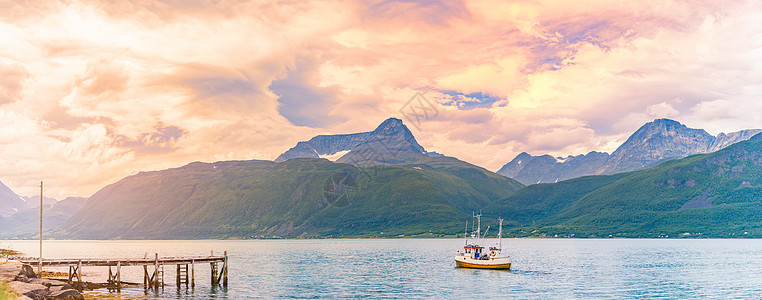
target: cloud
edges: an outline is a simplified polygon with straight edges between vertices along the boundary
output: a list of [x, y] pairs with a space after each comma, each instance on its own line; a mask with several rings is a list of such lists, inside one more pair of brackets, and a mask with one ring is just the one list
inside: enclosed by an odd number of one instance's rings
[[124, 67], [118, 62], [108, 59], [101, 59], [89, 63], [85, 72], [76, 78], [75, 85], [80, 89], [83, 95], [98, 95], [104, 93], [110, 93], [114, 94], [122, 92], [126, 90], [129, 76]]
[[338, 86], [320, 86], [317, 70], [319, 63], [316, 57], [298, 59], [294, 68], [287, 71], [285, 78], [272, 81], [269, 89], [278, 95], [278, 112], [296, 126], [304, 126], [322, 128], [342, 120], [337, 120], [331, 113], [337, 103]]
[[272, 95], [263, 86], [268, 78], [260, 78], [255, 74], [251, 74], [246, 68], [234, 69], [210, 65], [192, 64], [185, 64], [179, 66], [168, 75], [161, 75], [156, 79], [152, 81], [151, 85], [168, 87], [180, 91], [186, 98], [177, 105], [189, 114], [202, 114], [216, 117], [251, 113], [255, 111], [266, 109], [267, 102], [271, 101]]
[[399, 0], [381, 0], [369, 5], [362, 15], [367, 19], [374, 19], [383, 22], [398, 22], [405, 25], [419, 22], [432, 25], [445, 26], [457, 19], [464, 19], [469, 17], [469, 13], [464, 1], [456, 0], [427, 0], [421, 1]]
[[0, 78], [3, 78], [0, 82], [0, 105], [7, 103], [16, 101], [20, 99], [23, 89], [23, 81], [28, 78], [29, 74], [27, 69], [24, 66], [16, 64], [5, 64], [0, 61]]
[[156, 132], [142, 134], [138, 139], [130, 140], [124, 137], [120, 137], [114, 142], [119, 146], [132, 149], [134, 152], [142, 154], [147, 153], [166, 153], [175, 151], [177, 142], [186, 132], [175, 126], [162, 126], [161, 124], [156, 127]]
[[656, 119], [673, 117], [679, 115], [679, 111], [677, 111], [670, 103], [662, 102], [657, 104], [651, 105], [646, 108], [646, 112], [651, 118]]
[[272, 159], [298, 142], [317, 135], [371, 130], [389, 116], [404, 118], [400, 110], [416, 92], [424, 93], [440, 113], [411, 129], [424, 147], [495, 170], [521, 152], [562, 156], [612, 150], [643, 123], [664, 116], [716, 133], [761, 127], [762, 70], [754, 62], [762, 60], [762, 34], [757, 24], [762, 15], [760, 2], [750, 1], [717, 4], [707, 1], [612, 2], [595, 0], [579, 2], [537, 1], [335, 1], [126, 1], [60, 1], [0, 2], [0, 133], [0, 158], [7, 166], [0, 174], [0, 180], [21, 193], [31, 193], [41, 174], [50, 174], [51, 188], [58, 196], [90, 195], [102, 186], [134, 172], [180, 166], [189, 162], [234, 159]]

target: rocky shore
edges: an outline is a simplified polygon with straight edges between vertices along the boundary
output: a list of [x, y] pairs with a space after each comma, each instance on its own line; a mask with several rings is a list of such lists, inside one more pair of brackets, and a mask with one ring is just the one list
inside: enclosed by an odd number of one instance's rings
[[64, 300], [83, 300], [84, 298], [81, 293], [65, 282], [57, 280], [37, 278], [32, 266], [24, 265], [18, 262], [10, 261], [9, 262], [0, 264], [0, 281], [6, 282], [11, 289], [15, 294], [19, 295], [17, 299], [24, 299], [45, 300], [49, 299]]

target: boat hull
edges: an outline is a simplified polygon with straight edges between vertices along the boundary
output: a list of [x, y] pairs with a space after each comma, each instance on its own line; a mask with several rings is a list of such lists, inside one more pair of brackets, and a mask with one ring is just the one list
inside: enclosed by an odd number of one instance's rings
[[480, 260], [470, 259], [466, 257], [456, 257], [455, 260], [457, 267], [465, 268], [488, 269], [501, 269], [506, 270], [511, 268], [511, 262], [510, 258], [501, 258], [485, 260]]

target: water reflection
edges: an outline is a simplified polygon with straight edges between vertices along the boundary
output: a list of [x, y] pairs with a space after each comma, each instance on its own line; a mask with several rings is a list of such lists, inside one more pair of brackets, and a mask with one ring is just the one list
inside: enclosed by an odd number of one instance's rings
[[[429, 240], [400, 239], [396, 240], [266, 240], [244, 241], [45, 241], [46, 253], [55, 257], [142, 257], [157, 252], [160, 256], [181, 255], [206, 255], [211, 250], [230, 253], [229, 288], [211, 287], [210, 268], [203, 264], [195, 265], [196, 287], [175, 286], [175, 268], [165, 267], [165, 278], [173, 278], [163, 289], [156, 291], [133, 287], [122, 289], [120, 295], [155, 298], [190, 299], [307, 298], [503, 298], [510, 297], [533, 298], [753, 298], [762, 293], [762, 288], [756, 284], [762, 277], [762, 270], [754, 266], [762, 259], [762, 240], [622, 240], [518, 239], [507, 240], [507, 253], [513, 257], [512, 271], [455, 268], [452, 262], [455, 251], [462, 247], [462, 240], [436, 239]], [[36, 241], [0, 241], [1, 245], [36, 255]], [[142, 282], [142, 267], [123, 267], [122, 281]], [[88, 281], [106, 280], [108, 268], [85, 268]]]

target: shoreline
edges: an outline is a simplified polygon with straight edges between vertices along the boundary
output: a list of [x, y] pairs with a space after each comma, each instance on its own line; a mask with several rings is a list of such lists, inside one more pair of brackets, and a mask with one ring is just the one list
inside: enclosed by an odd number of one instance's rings
[[[348, 237], [318, 237], [310, 238], [288, 237], [243, 238], [221, 238], [215, 239], [211, 238], [191, 239], [184, 238], [174, 239], [169, 238], [165, 239], [47, 239], [43, 241], [95, 241], [99, 242], [108, 241], [120, 242], [141, 241], [246, 241], [299, 240], [387, 240], [410, 239], [462, 239], [465, 237], [445, 236], [418, 236], [370, 237], [363, 237], [352, 236]], [[661, 237], [657, 236], [648, 237], [600, 236], [573, 236], [575, 237], [561, 236], [556, 237], [550, 236], [504, 236], [503, 239], [541, 239], [554, 240], [558, 239], [569, 240], [612, 240], [616, 239], [625, 240], [651, 239], [656, 240], [758, 240], [762, 238], [753, 236], [746, 237], [742, 236], [726, 237], [721, 237], [700, 235], [682, 236], [665, 236]], [[17, 241], [21, 242], [40, 241], [36, 239], [0, 239], [0, 242], [13, 242]], [[490, 238], [498, 238], [496, 237], [487, 237]]]
[[2, 285], [0, 296], [7, 297], [10, 299], [50, 299], [73, 300], [84, 300], [84, 296], [77, 290], [63, 280], [50, 278], [38, 278], [32, 267], [15, 260], [16, 256], [10, 257], [9, 252], [20, 256], [21, 252], [7, 249], [0, 249], [0, 250], [5, 261], [0, 261], [0, 285]]

